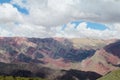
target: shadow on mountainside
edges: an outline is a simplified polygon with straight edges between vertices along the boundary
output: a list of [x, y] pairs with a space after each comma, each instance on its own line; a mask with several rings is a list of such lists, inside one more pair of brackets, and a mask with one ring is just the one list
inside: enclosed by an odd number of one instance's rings
[[114, 43], [112, 43], [104, 47], [104, 48], [107, 52], [112, 54], [120, 58], [120, 40]]
[[56, 80], [95, 80], [103, 76], [94, 72], [89, 72], [88, 70], [88, 72], [76, 70], [70, 69], [72, 70], [65, 71], [66, 73], [62, 76], [57, 78]]

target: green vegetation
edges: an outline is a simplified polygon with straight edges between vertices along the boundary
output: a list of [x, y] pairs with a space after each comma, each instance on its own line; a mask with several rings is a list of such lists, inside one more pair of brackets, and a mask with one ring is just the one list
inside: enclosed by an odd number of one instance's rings
[[35, 78], [30, 78], [22, 77], [18, 77], [6, 76], [0, 76], [0, 80], [45, 80], [47, 79]]
[[96, 80], [120, 80], [120, 69], [118, 70], [116, 70], [106, 75], [99, 79]]

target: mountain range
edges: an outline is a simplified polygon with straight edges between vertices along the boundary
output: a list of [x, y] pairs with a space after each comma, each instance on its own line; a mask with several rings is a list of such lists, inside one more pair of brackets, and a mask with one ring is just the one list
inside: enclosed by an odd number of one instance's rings
[[[20, 74], [18, 75], [17, 74], [22, 72], [23, 75], [21, 76], [26, 76], [31, 77], [38, 76], [44, 78], [46, 78], [52, 80], [81, 80], [79, 79], [85, 80], [89, 79], [90, 80], [95, 80], [105, 75], [114, 70], [116, 70], [120, 68], [120, 40], [118, 39], [112, 39], [106, 40], [100, 39], [80, 38], [68, 38], [70, 39], [64, 38], [59, 38], [55, 37], [51, 38], [34, 38], [16, 37], [0, 37], [0, 69], [1, 75], [11, 75], [15, 76], [15, 75], [20, 76]], [[24, 73], [28, 72], [27, 74], [27, 75]], [[97, 77], [94, 76], [96, 75]]]

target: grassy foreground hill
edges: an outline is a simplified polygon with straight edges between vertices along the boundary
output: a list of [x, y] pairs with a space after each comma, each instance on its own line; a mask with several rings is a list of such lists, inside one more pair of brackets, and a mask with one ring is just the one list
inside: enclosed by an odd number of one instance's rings
[[47, 79], [36, 78], [32, 78], [22, 77], [18, 77], [6, 76], [0, 76], [0, 80], [45, 80]]
[[111, 72], [99, 79], [96, 80], [120, 80], [120, 69], [118, 70], [116, 70]]

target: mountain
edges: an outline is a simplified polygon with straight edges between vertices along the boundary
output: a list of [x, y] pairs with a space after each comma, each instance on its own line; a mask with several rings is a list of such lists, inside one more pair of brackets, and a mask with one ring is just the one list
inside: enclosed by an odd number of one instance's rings
[[[55, 38], [56, 39], [52, 38], [47, 38], [43, 39], [37, 38], [20, 38], [16, 37], [12, 38], [6, 37], [8, 38], [1, 38], [0, 41], [0, 56], [1, 54], [0, 61], [3, 62], [8, 63], [23, 62], [28, 63], [32, 62], [37, 63], [45, 63], [49, 62], [45, 60], [53, 59], [57, 60], [58, 59], [63, 59], [65, 61], [75, 62], [79, 62], [87, 58], [93, 56], [96, 50], [97, 49], [93, 49], [95, 48], [92, 46], [97, 44], [93, 42], [94, 43], [91, 47], [91, 45], [88, 45], [88, 47], [85, 47], [88, 44], [79, 43], [80, 44], [76, 43], [74, 43], [74, 40], [63, 39], [62, 42]], [[84, 47], [78, 46], [81, 45], [85, 46]], [[76, 45], [77, 47], [77, 48], [75, 47]]]
[[[40, 71], [40, 73], [42, 69], [40, 68], [48, 68], [49, 71], [51, 71], [47, 73], [45, 72], [40, 75], [49, 75], [50, 79], [53, 79], [53, 75], [54, 76], [56, 77], [54, 79], [59, 77], [60, 75], [59, 80], [65, 78], [66, 80], [66, 75], [70, 75], [70, 77], [75, 78], [78, 80], [80, 79], [78, 75], [76, 78], [75, 75], [77, 75], [80, 71], [80, 74], [79, 75], [85, 74], [85, 76], [87, 75], [86, 73], [94, 74], [95, 73], [99, 75], [104, 75], [110, 72], [111, 71], [118, 69], [120, 66], [120, 57], [119, 53], [120, 49], [120, 41], [116, 39], [106, 40], [99, 39], [81, 38], [73, 38], [69, 39], [63, 38], [55, 38], [57, 37], [51, 38], [34, 38], [16, 37], [0, 37], [0, 62], [2, 62], [1, 65], [0, 72], [5, 72], [8, 74], [13, 71], [17, 71], [22, 70], [24, 73], [24, 70], [30, 71], [32, 73], [37, 73], [37, 71]], [[77, 74], [71, 74], [71, 70], [77, 72]], [[51, 72], [53, 72], [56, 74], [51, 75]], [[6, 65], [10, 67], [4, 67]], [[14, 65], [13, 69], [11, 66], [12, 65], [13, 66]], [[5, 65], [3, 65], [4, 62]], [[85, 79], [87, 78], [82, 78]]]
[[[119, 68], [120, 66], [120, 59], [119, 55], [120, 47], [119, 48], [120, 44], [120, 41], [118, 40], [105, 46], [99, 50], [97, 50], [93, 56], [81, 62], [83, 63], [80, 64], [84, 65], [83, 68], [83, 70], [94, 71], [98, 73], [103, 75], [113, 70], [115, 70]], [[87, 67], [88, 66], [90, 67]]]

